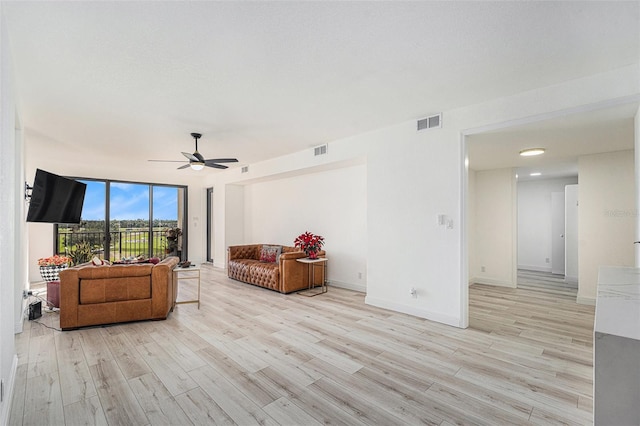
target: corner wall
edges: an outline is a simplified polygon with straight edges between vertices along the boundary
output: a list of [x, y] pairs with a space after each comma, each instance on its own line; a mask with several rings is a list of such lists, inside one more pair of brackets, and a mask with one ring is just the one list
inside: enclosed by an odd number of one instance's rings
[[17, 123], [16, 103], [13, 80], [12, 61], [4, 17], [0, 15], [0, 189], [0, 276], [0, 379], [4, 392], [0, 404], [0, 424], [7, 424], [16, 375], [17, 359], [14, 334], [21, 330], [21, 315], [22, 289], [25, 285], [24, 272], [26, 244], [21, 233], [23, 229], [24, 198], [23, 167], [22, 169], [23, 155], [22, 146], [16, 131]]
[[517, 197], [515, 171], [509, 168], [503, 169], [475, 172], [475, 190], [473, 199], [475, 206], [474, 231], [471, 235], [475, 252], [473, 256], [475, 269], [468, 272], [473, 282], [477, 283], [516, 288], [517, 284], [516, 251], [517, 232], [516, 203]]
[[367, 205], [366, 200], [366, 165], [348, 167], [257, 183], [245, 186], [245, 235], [245, 243], [262, 243], [292, 246], [295, 237], [306, 231], [323, 236], [329, 262], [327, 268], [329, 285], [366, 292], [367, 245], [366, 226]]

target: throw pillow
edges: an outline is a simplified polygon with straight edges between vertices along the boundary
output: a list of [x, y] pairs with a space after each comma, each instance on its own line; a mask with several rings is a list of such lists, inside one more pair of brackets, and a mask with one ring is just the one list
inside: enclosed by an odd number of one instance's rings
[[91, 261], [92, 264], [96, 266], [107, 265], [112, 265], [110, 264], [112, 263], [107, 260], [103, 260], [98, 257], [99, 256], [94, 256]]
[[263, 245], [261, 250], [260, 261], [262, 262], [275, 263], [282, 250], [281, 246], [275, 246]]

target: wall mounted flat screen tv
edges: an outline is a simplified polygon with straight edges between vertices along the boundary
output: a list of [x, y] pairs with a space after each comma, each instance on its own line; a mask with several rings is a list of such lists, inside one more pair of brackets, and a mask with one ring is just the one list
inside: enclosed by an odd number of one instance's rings
[[62, 224], [79, 223], [80, 219], [86, 190], [86, 184], [71, 179], [65, 178], [43, 170], [37, 169], [32, 190], [27, 217], [27, 222], [62, 223]]

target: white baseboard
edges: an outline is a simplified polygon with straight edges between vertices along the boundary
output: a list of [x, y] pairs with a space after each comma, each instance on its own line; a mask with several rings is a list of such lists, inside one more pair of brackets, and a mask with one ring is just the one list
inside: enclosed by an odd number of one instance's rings
[[508, 281], [492, 279], [490, 278], [479, 277], [475, 277], [473, 281], [473, 283], [488, 285], [504, 287], [512, 288], [516, 288], [517, 286], [516, 284]]
[[461, 319], [414, 307], [381, 299], [366, 296], [365, 299], [366, 304], [390, 310], [415, 316], [459, 328], [463, 328], [461, 325]]
[[333, 287], [346, 289], [354, 291], [366, 293], [366, 284], [356, 284], [343, 282], [335, 280], [328, 280], [328, 285]]
[[594, 298], [590, 298], [578, 296], [576, 300], [577, 305], [578, 304], [595, 306], [596, 304], [596, 299]]
[[0, 425], [8, 425], [9, 416], [12, 403], [16, 378], [18, 362], [18, 356], [14, 355], [10, 373], [9, 380], [4, 390], [4, 394], [7, 397], [3, 404], [3, 410], [0, 416]]

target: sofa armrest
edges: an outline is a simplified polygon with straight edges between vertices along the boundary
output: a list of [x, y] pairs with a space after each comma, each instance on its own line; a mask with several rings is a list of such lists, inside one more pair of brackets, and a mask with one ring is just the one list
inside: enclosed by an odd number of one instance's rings
[[60, 317], [60, 326], [63, 330], [65, 329], [76, 328], [78, 325], [78, 308], [80, 296], [79, 295], [79, 282], [78, 267], [66, 269], [60, 272], [60, 309], [59, 313]]
[[283, 261], [288, 260], [295, 260], [295, 259], [307, 257], [305, 253], [302, 251], [296, 251], [292, 252], [282, 253], [280, 257], [281, 266]]
[[152, 295], [151, 318], [155, 319], [162, 318], [166, 318], [170, 310], [173, 308], [177, 294], [177, 289], [174, 280], [173, 271], [180, 259], [176, 256], [170, 256], [153, 266], [151, 274]]

